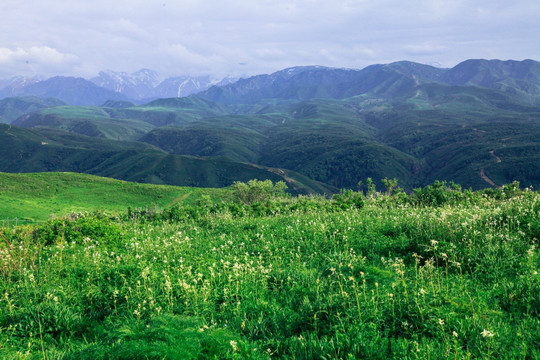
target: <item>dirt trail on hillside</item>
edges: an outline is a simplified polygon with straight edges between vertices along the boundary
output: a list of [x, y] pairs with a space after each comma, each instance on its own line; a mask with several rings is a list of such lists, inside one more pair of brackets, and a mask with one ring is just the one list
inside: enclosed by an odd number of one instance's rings
[[491, 150], [490, 153], [493, 157], [494, 156], [497, 162], [498, 163], [502, 162], [501, 158], [497, 156], [494, 152], [494, 150]]
[[[485, 174], [485, 168], [482, 168], [480, 171], [480, 175], [483, 180], [491, 185], [495, 187], [501, 188], [502, 187], [498, 185], [491, 179]], [[495, 154], [494, 150], [492, 150], [488, 152], [494, 157], [495, 157], [497, 163], [501, 163], [502, 161], [500, 157]]]
[[287, 176], [287, 175], [284, 170], [275, 168], [269, 168], [268, 171], [281, 176], [287, 183], [289, 183], [294, 186], [297, 182], [297, 181]]
[[485, 174], [484, 168], [483, 167], [480, 171], [480, 176], [481, 176], [483, 180], [491, 185], [497, 187], [501, 187], [499, 186]]

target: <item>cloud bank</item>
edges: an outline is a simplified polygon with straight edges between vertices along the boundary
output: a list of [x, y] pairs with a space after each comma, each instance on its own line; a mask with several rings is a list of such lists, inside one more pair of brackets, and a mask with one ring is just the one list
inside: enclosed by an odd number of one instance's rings
[[400, 0], [357, 1], [349, 0], [320, 1], [316, 0], [223, 0], [219, 2], [207, 0], [159, 0], [73, 1], [3, 0], [0, 7], [3, 18], [0, 28], [0, 78], [16, 75], [70, 75], [90, 77], [105, 69], [133, 72], [141, 68], [151, 68], [166, 76], [187, 74], [194, 75], [211, 74], [217, 76], [267, 73], [290, 66], [314, 64], [340, 67], [361, 68], [370, 64], [407, 60], [450, 67], [467, 58], [540, 59], [540, 26], [536, 15], [540, 13], [540, 2], [517, 0], [512, 2], [497, 0], [414, 0], [405, 2]]

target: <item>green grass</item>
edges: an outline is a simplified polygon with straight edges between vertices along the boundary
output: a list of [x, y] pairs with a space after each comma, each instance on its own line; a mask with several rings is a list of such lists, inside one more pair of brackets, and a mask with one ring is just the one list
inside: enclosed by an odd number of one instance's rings
[[389, 196], [344, 192], [330, 200], [316, 197], [274, 198], [251, 203], [204, 201], [195, 206], [177, 206], [154, 214], [143, 211], [107, 215], [102, 213], [72, 215], [37, 225], [0, 230], [0, 357], [8, 359], [470, 359], [537, 359], [540, 355], [540, 255], [537, 248], [540, 235], [540, 195], [536, 192], [519, 190], [514, 183], [501, 189], [476, 192], [447, 189], [442, 182], [409, 196], [399, 193]]
[[69, 173], [42, 173], [14, 174], [0, 173], [0, 222], [6, 222], [10, 218], [13, 225], [16, 217], [18, 222], [31, 221], [45, 221], [52, 215], [59, 216], [73, 212], [79, 212], [99, 210], [112, 211], [123, 211], [129, 207], [134, 208], [148, 207], [160, 209], [177, 204], [191, 204], [204, 195], [220, 197], [226, 190], [142, 184], [129, 182], [83, 174]]

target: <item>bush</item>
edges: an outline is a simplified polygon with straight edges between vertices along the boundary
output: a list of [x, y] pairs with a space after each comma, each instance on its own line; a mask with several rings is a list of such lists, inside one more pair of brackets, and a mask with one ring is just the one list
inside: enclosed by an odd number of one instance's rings
[[95, 216], [90, 216], [78, 215], [78, 217], [72, 218], [62, 218], [52, 219], [41, 225], [36, 228], [33, 234], [34, 240], [47, 245], [51, 245], [63, 241], [80, 243], [86, 237], [108, 244], [116, 243], [121, 237], [121, 227], [106, 217]]
[[415, 189], [411, 199], [414, 204], [430, 206], [440, 206], [450, 202], [455, 203], [464, 197], [460, 186], [451, 182], [447, 185], [446, 181], [440, 181], [436, 180], [433, 184], [425, 186], [424, 188], [419, 188]]
[[236, 181], [232, 186], [234, 199], [244, 204], [251, 204], [265, 201], [277, 197], [284, 196], [287, 188], [286, 184], [284, 182], [280, 181], [275, 184], [273, 184], [271, 180], [260, 181], [254, 178], [246, 183]]
[[332, 199], [334, 204], [341, 209], [345, 210], [353, 208], [361, 209], [364, 205], [364, 198], [361, 192], [355, 192], [349, 189], [347, 190], [341, 190], [340, 193], [333, 195]]

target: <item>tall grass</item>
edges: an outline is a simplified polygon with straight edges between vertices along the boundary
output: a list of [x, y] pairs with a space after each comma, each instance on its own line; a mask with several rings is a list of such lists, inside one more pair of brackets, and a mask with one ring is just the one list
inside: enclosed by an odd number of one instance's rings
[[20, 359], [261, 359], [278, 358], [301, 359], [393, 359], [483, 358], [534, 359], [540, 357], [540, 288], [538, 242], [540, 235], [540, 197], [537, 192], [513, 190], [507, 193], [460, 193], [455, 199], [433, 205], [414, 196], [363, 196], [357, 193], [343, 193], [331, 199], [313, 197], [281, 198], [251, 204], [202, 202], [192, 207], [177, 207], [157, 214], [133, 213], [117, 216], [76, 214], [39, 225], [0, 229], [0, 357]]

